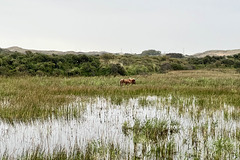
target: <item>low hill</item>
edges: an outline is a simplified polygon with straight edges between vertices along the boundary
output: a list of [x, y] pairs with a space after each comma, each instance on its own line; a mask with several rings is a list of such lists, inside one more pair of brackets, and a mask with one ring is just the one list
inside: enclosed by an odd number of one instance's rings
[[202, 53], [198, 53], [193, 55], [195, 57], [202, 58], [200, 57], [211, 56], [229, 56], [240, 53], [240, 49], [236, 49], [234, 50], [212, 50], [206, 51]]
[[29, 49], [25, 49], [20, 47], [14, 46], [15, 47], [4, 48], [12, 52], [26, 53], [26, 51], [31, 51], [33, 53], [39, 53], [51, 55], [52, 54], [56, 54], [60, 55], [67, 54], [80, 54], [95, 55], [100, 55], [108, 52], [101, 51], [103, 52], [100, 52], [95, 51], [87, 52], [80, 52], [70, 51], [62, 52], [64, 51], [48, 50], [39, 50]]

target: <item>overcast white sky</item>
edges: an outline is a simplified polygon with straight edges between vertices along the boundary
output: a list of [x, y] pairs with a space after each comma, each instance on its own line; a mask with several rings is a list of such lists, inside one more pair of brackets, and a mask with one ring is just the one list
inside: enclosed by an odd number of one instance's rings
[[17, 46], [29, 49], [61, 50], [64, 51], [70, 50], [77, 51], [99, 51], [139, 53], [147, 49], [155, 49], [164, 52], [184, 52], [184, 54], [191, 54], [208, 50], [217, 49], [240, 49], [240, 0], [0, 0], [0, 47], [4, 48], [13, 46]]

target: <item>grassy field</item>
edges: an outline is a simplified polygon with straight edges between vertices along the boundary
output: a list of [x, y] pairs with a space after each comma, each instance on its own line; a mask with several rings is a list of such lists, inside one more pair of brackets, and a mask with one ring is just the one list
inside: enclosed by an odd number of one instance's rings
[[[7, 146], [8, 140], [20, 135], [19, 142], [25, 145], [25, 140], [30, 139], [37, 144], [38, 135], [47, 136], [37, 146], [29, 145], [34, 147], [20, 154], [20, 159], [95, 159], [103, 158], [109, 159], [122, 159], [155, 158], [160, 157], [168, 159], [192, 159], [226, 159], [239, 158], [240, 130], [239, 124], [240, 116], [240, 74], [236, 74], [234, 70], [193, 70], [191, 71], [173, 71], [165, 74], [139, 75], [134, 77], [137, 84], [120, 86], [119, 80], [126, 77], [119, 76], [99, 77], [33, 77], [29, 76], [23, 77], [0, 77], [0, 117], [3, 122], [1, 135], [4, 140], [0, 145]], [[68, 141], [73, 145], [65, 148], [60, 143], [62, 138], [55, 139], [58, 145], [47, 148], [43, 145], [53, 140], [62, 134], [69, 136]], [[93, 138], [87, 139], [82, 133], [84, 129], [103, 136], [100, 141]], [[108, 135], [117, 135], [124, 137], [115, 139], [111, 142], [105, 140], [104, 134], [106, 130]], [[88, 143], [85, 149], [81, 148], [82, 138]], [[13, 158], [9, 152], [2, 156], [7, 159]], [[123, 150], [124, 146], [132, 144], [134, 148]], [[114, 134], [111, 130], [118, 125], [118, 131]], [[101, 125], [103, 127], [112, 126], [102, 131]], [[34, 134], [26, 134], [27, 129]], [[60, 128], [54, 131], [50, 128]], [[85, 119], [79, 118], [83, 114]], [[8, 126], [6, 132], [4, 125]], [[47, 152], [53, 149], [53, 153]], [[81, 128], [84, 123], [88, 124]]]
[[240, 106], [240, 74], [236, 74], [233, 70], [196, 70], [194, 71], [175, 71], [164, 74], [159, 74], [140, 76], [141, 75], [135, 76], [137, 84], [136, 85], [120, 86], [118, 80], [129, 77], [112, 76], [108, 77], [75, 77], [71, 78], [55, 77], [0, 77], [0, 119], [11, 122], [16, 121], [21, 121], [25, 122], [30, 120], [41, 119], [45, 119], [53, 116], [58, 117], [58, 115], [65, 116], [69, 115], [60, 108], [65, 104], [67, 104], [76, 99], [76, 97], [95, 97], [97, 96], [110, 98], [114, 103], [121, 103], [122, 99], [127, 99], [138, 96], [154, 95], [161, 96], [172, 96], [172, 105], [176, 105], [174, 101], [179, 99], [179, 97], [196, 98], [196, 103], [204, 108], [218, 108], [226, 104], [238, 107]]

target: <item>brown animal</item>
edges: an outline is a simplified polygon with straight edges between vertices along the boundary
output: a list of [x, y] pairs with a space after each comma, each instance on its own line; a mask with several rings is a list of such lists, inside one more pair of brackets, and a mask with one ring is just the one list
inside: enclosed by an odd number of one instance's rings
[[129, 80], [131, 84], [136, 84], [136, 80], [132, 78], [129, 79]]
[[121, 79], [120, 81], [120, 85], [121, 87], [124, 83], [125, 85], [132, 84], [136, 84], [136, 83], [135, 79], [131, 78], [127, 79]]

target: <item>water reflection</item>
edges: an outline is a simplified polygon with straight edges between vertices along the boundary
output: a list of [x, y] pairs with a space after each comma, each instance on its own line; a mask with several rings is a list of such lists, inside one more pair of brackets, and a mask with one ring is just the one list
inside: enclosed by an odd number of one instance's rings
[[[46, 154], [51, 154], [58, 148], [65, 148], [66, 151], [71, 151], [77, 145], [83, 152], [90, 141], [100, 141], [106, 144], [111, 143], [119, 147], [126, 158], [130, 155], [134, 155], [134, 150], [133, 135], [125, 136], [122, 131], [122, 126], [124, 122], [128, 122], [132, 127], [137, 119], [143, 120], [155, 118], [160, 120], [171, 121], [177, 121], [180, 125], [180, 130], [178, 134], [172, 135], [168, 135], [167, 140], [174, 140], [175, 148], [174, 158], [181, 159], [184, 157], [190, 157], [197, 153], [200, 159], [204, 159], [209, 153], [213, 153], [215, 148], [214, 143], [222, 137], [228, 137], [232, 145], [235, 154], [239, 154], [238, 147], [240, 143], [237, 139], [236, 135], [239, 131], [240, 121], [234, 120], [230, 118], [224, 118], [224, 110], [213, 111], [211, 115], [208, 110], [203, 110], [199, 113], [198, 108], [193, 101], [190, 105], [185, 105], [184, 108], [174, 107], [165, 104], [166, 101], [171, 101], [171, 97], [164, 98], [153, 96], [136, 98], [125, 101], [120, 105], [114, 105], [110, 100], [103, 98], [98, 98], [90, 99], [87, 103], [79, 99], [75, 102], [69, 105], [69, 107], [75, 107], [80, 109], [80, 106], [85, 105], [85, 109], [80, 118], [67, 118], [50, 119], [43, 122], [39, 121], [35, 121], [27, 124], [23, 123], [15, 123], [15, 125], [10, 125], [0, 121], [0, 154], [1, 158], [5, 154], [10, 155], [14, 157], [22, 155], [23, 152], [36, 150], [38, 147], [43, 149]], [[137, 144], [138, 156], [143, 156], [141, 154], [142, 144]], [[230, 114], [234, 111], [232, 107], [225, 106]], [[148, 145], [148, 150], [152, 149]]]

